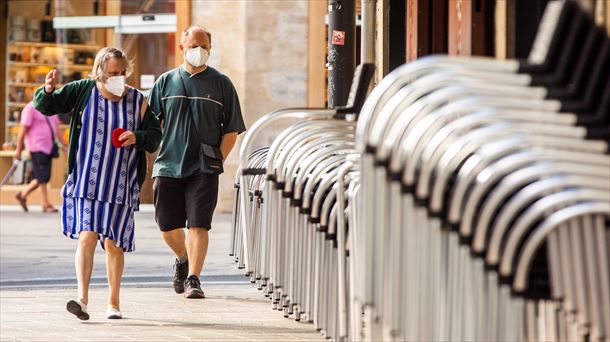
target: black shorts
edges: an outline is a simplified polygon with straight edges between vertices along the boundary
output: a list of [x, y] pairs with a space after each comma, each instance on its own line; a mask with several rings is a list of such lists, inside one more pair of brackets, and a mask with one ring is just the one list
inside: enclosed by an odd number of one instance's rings
[[156, 177], [153, 184], [155, 212], [155, 219], [161, 231], [170, 231], [178, 228], [191, 227], [198, 227], [210, 230], [213, 213], [217, 204], [218, 190], [218, 175], [214, 175], [202, 173], [196, 174], [182, 179], [163, 177]]
[[32, 163], [32, 169], [34, 178], [40, 183], [48, 183], [50, 179], [51, 173], [52, 160], [51, 156], [46, 154], [42, 152], [31, 152], [30, 156]]

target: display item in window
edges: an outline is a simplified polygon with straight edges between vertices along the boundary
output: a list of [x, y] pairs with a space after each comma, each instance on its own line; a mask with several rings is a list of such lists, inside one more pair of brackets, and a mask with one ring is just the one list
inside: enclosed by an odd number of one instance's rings
[[41, 41], [44, 42], [55, 42], [56, 38], [56, 32], [54, 28], [53, 27], [53, 22], [50, 20], [43, 20], [40, 22], [41, 32]]

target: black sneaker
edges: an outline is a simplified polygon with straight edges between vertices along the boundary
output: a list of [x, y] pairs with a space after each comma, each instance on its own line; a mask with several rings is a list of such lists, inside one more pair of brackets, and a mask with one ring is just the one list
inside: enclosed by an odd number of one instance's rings
[[193, 275], [191, 275], [186, 279], [184, 287], [185, 288], [185, 292], [184, 294], [185, 298], [197, 299], [204, 298], [205, 298], [204, 292], [201, 290], [200, 286], [200, 282], [197, 276]]
[[188, 261], [184, 262], [183, 264], [179, 264], [178, 258], [176, 260], [174, 266], [175, 271], [173, 279], [173, 285], [174, 289], [177, 294], [181, 294], [185, 291], [184, 287], [185, 281], [188, 275]]

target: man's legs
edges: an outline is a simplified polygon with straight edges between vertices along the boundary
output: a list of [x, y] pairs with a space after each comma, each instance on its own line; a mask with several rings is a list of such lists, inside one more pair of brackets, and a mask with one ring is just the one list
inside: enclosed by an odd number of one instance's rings
[[185, 226], [186, 218], [184, 188], [185, 180], [162, 177], [156, 177], [153, 185], [155, 212], [155, 219], [160, 228], [162, 237], [164, 241], [177, 257], [174, 265], [175, 271], [173, 279], [173, 286], [176, 293], [180, 294], [184, 292], [184, 282], [187, 277], [188, 273], [187, 253], [184, 228], [176, 228]]
[[[185, 238], [184, 229], [177, 229], [167, 232], [162, 232], [162, 235], [165, 242], [172, 250], [175, 254], [177, 260], [182, 260], [186, 255], [188, 258], [188, 276], [196, 275], [198, 279], [202, 270], [208, 247], [208, 230], [203, 228], [191, 227], [189, 229], [188, 236], [185, 244]], [[182, 293], [184, 289], [180, 290], [177, 290], [178, 293]], [[181, 267], [177, 262], [176, 268]]]
[[38, 188], [40, 184], [39, 184], [38, 180], [34, 179], [28, 184], [28, 185], [26, 189], [23, 190], [20, 194], [21, 197], [25, 199], [29, 194]]
[[184, 293], [184, 285], [188, 275], [188, 266], [187, 250], [185, 242], [186, 236], [185, 238], [184, 228], [177, 228], [169, 231], [162, 231], [162, 236], [165, 242], [175, 254], [176, 258], [174, 265], [175, 272], [173, 278], [173, 286], [176, 293], [180, 294]]
[[185, 192], [187, 216], [187, 221], [192, 225], [189, 229], [187, 241], [187, 247], [189, 262], [188, 278], [185, 283], [185, 298], [205, 298], [203, 291], [201, 290], [199, 277], [202, 271], [208, 248], [209, 233], [208, 232], [211, 227], [213, 214], [216, 205], [218, 193], [218, 175], [213, 175], [201, 173], [191, 179], [190, 186], [185, 187]]
[[188, 268], [188, 276], [186, 279], [184, 287], [184, 296], [187, 298], [205, 298], [204, 292], [201, 289], [199, 277], [202, 270], [207, 252], [208, 244], [208, 230], [200, 227], [190, 227], [189, 229], [187, 241], [187, 247], [189, 263]]
[[[175, 179], [163, 177], [156, 177], [154, 185], [155, 218], [162, 232], [162, 236], [165, 242], [176, 255], [175, 270], [173, 283], [175, 292], [181, 294], [186, 291], [185, 298], [205, 298], [200, 288], [199, 276], [202, 270], [208, 247], [208, 229], [198, 227], [210, 227], [212, 215], [216, 204], [218, 189], [218, 175], [211, 175], [197, 174], [184, 179]], [[180, 227], [187, 222], [192, 223], [195, 227], [190, 227], [187, 239], [183, 228], [174, 229]]]
[[43, 209], [47, 207], [51, 207], [51, 205], [48, 198], [48, 186], [47, 188], [48, 183], [39, 183], [39, 185], [41, 193]]
[[48, 208], [53, 209], [48, 200], [48, 197], [46, 185], [50, 178], [52, 161], [50, 156], [40, 152], [32, 152], [31, 155], [34, 179], [30, 182], [25, 190], [17, 194], [16, 198], [24, 210], [24, 211], [28, 211], [26, 200], [27, 196], [33, 191], [40, 186], [42, 194], [43, 208], [43, 212], [56, 211], [47, 209]]
[[180, 259], [187, 255], [187, 250], [185, 242], [185, 233], [183, 228], [179, 228], [169, 231], [162, 231], [162, 236], [164, 241], [170, 248], [175, 254], [177, 259]]
[[185, 242], [186, 236], [183, 228], [174, 228], [177, 227], [183, 227], [186, 221], [185, 203], [184, 194], [184, 180], [164, 177], [156, 177], [153, 185], [155, 213], [155, 220], [160, 227], [163, 240], [175, 254], [177, 259], [185, 257], [187, 252]]
[[26, 189], [22, 191], [17, 193], [15, 196], [16, 200], [18, 201], [22, 208], [25, 212], [28, 212], [28, 209], [26, 199], [29, 194], [36, 189], [39, 185], [38, 181], [34, 178], [28, 185]]
[[50, 202], [48, 198], [48, 182], [43, 183], [39, 182], [40, 192], [41, 190], [42, 202], [43, 212], [48, 213], [54, 213], [59, 211], [55, 208], [53, 206]]
[[187, 250], [189, 265], [189, 276], [194, 275], [199, 277], [203, 267], [207, 253], [208, 247], [208, 230], [203, 228], [195, 227], [189, 228], [187, 243]]

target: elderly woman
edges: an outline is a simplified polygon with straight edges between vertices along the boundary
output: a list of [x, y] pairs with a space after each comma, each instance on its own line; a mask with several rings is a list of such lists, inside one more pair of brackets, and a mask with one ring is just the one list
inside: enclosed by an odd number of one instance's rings
[[78, 239], [75, 262], [78, 285], [78, 298], [68, 301], [67, 310], [82, 320], [90, 319], [87, 310], [89, 284], [92, 272], [95, 247], [98, 240], [106, 253], [107, 272], [109, 295], [106, 317], [112, 319], [122, 318], [119, 303], [120, 284], [124, 266], [124, 252], [134, 251], [134, 211], [138, 210], [140, 188], [146, 178], [146, 160], [145, 151], [155, 152], [162, 137], [159, 123], [147, 107], [142, 93], [125, 84], [125, 78], [132, 72], [132, 64], [120, 49], [105, 47], [97, 54], [90, 78], [71, 82], [56, 90], [58, 77], [57, 70], [51, 70], [46, 77], [45, 85], [37, 90], [34, 101], [35, 108], [46, 115], [71, 112], [68, 164], [68, 177], [61, 191], [63, 199], [62, 222], [63, 234], [72, 239]]

